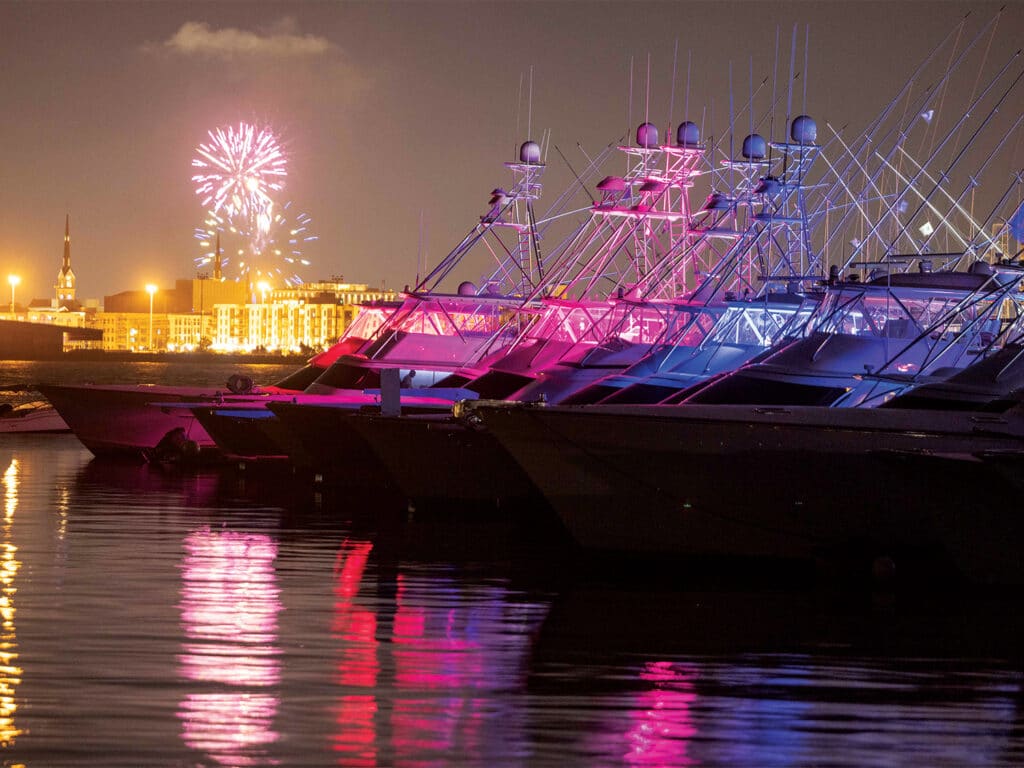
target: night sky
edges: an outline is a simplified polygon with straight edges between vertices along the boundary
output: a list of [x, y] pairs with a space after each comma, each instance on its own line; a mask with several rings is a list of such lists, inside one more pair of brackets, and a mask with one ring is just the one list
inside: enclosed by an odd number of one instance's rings
[[[751, 66], [757, 82], [772, 73], [779, 36], [778, 88], [786, 88], [793, 25], [799, 25], [796, 70], [804, 70], [803, 40], [809, 35], [806, 100], [801, 82], [793, 92], [793, 103], [823, 124], [862, 126], [894, 95], [919, 60], [969, 11], [972, 29], [991, 18], [1002, 3], [922, 2], [708, 3], [468, 2], [111, 3], [0, 2], [0, 144], [4, 147], [0, 193], [0, 275], [21, 274], [18, 303], [50, 295], [61, 258], [65, 212], [71, 215], [73, 260], [82, 300], [194, 275], [199, 246], [192, 236], [204, 213], [190, 180], [195, 149], [210, 129], [244, 120], [270, 126], [281, 135], [289, 157], [287, 198], [311, 217], [320, 240], [305, 251], [314, 265], [298, 272], [307, 281], [342, 275], [349, 281], [399, 288], [413, 280], [420, 250], [428, 263], [438, 260], [483, 212], [491, 189], [509, 180], [503, 164], [528, 133], [538, 140], [544, 130], [578, 171], [592, 155], [647, 117], [660, 126], [689, 117], [722, 134], [727, 125], [729, 63], [737, 103], [748, 98]], [[992, 36], [979, 49], [990, 69], [1024, 42], [1024, 3], [1011, 1]], [[992, 186], [1002, 188], [1024, 162], [1021, 140], [1016, 136], [992, 171]], [[572, 181], [566, 164], [550, 149], [545, 193], [552, 199]], [[1020, 114], [1024, 89], [1008, 102], [1010, 113]], [[676, 45], [675, 96], [670, 95]], [[532, 67], [532, 107], [526, 100]], [[684, 114], [689, 69], [689, 116]]]

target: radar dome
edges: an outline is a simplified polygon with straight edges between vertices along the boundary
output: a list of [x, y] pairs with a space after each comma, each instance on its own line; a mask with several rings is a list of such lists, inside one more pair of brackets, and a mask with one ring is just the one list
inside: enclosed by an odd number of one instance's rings
[[637, 128], [636, 138], [638, 146], [645, 148], [653, 148], [659, 146], [659, 141], [658, 130], [655, 125], [649, 122], [644, 122]]
[[694, 123], [690, 121], [685, 121], [678, 126], [677, 133], [677, 144], [682, 147], [697, 147], [700, 143], [700, 134], [699, 127]]
[[458, 295], [465, 296], [471, 296], [476, 295], [477, 291], [475, 284], [471, 281], [464, 281], [458, 285]]
[[520, 152], [520, 162], [527, 164], [540, 164], [541, 160], [541, 152], [540, 147], [535, 141], [526, 141], [521, 145]]
[[810, 117], [806, 115], [801, 115], [792, 120], [791, 131], [791, 139], [795, 142], [801, 144], [811, 144], [815, 142], [817, 138], [817, 129], [816, 122]]
[[765, 158], [767, 150], [766, 141], [761, 135], [755, 133], [749, 135], [743, 140], [742, 147], [742, 153], [743, 157], [749, 160], [761, 160]]

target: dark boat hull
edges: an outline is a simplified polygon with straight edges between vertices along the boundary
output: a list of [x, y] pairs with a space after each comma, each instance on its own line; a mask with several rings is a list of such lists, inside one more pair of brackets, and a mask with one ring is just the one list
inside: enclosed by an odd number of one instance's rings
[[1023, 484], [1012, 468], [1021, 464], [1022, 422], [1016, 414], [1005, 419], [985, 415], [863, 411], [848, 409], [767, 409], [738, 406], [563, 408], [485, 406], [473, 409], [524, 469], [555, 509], [574, 538], [585, 548], [634, 554], [708, 556], [815, 560], [859, 553], [869, 557], [900, 553], [949, 562], [958, 572], [978, 581], [1024, 581], [1024, 571], [1017, 555], [1024, 540], [1024, 523], [1012, 510]]
[[393, 492], [395, 488], [392, 479], [364, 439], [351, 425], [353, 417], [358, 416], [358, 409], [282, 402], [267, 405], [277, 418], [280, 426], [280, 439], [296, 472], [311, 477], [314, 482], [360, 492], [386, 491]]
[[285, 435], [275, 415], [266, 408], [235, 411], [214, 405], [207, 407], [195, 407], [191, 409], [195, 417], [225, 456], [235, 460], [273, 460], [284, 461], [288, 459], [288, 454], [284, 446]]
[[452, 418], [450, 413], [389, 417], [361, 413], [349, 423], [370, 447], [394, 479], [399, 488], [417, 509], [494, 508], [521, 508], [542, 505], [543, 499], [524, 472], [487, 430], [469, 425]]

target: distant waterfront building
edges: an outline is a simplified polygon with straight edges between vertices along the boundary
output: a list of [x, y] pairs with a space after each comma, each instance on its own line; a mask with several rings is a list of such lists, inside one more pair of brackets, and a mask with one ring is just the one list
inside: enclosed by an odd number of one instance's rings
[[367, 284], [344, 283], [340, 279], [303, 284], [295, 287], [275, 289], [267, 293], [266, 301], [242, 304], [219, 304], [214, 307], [216, 333], [211, 348], [220, 351], [285, 350], [322, 349], [333, 344], [353, 320], [361, 304], [394, 300], [397, 295], [394, 291], [370, 288]]
[[[92, 325], [103, 332], [103, 349], [107, 351], [140, 351], [147, 346], [149, 327], [148, 306], [146, 312], [98, 312], [93, 319]], [[155, 347], [159, 349], [161, 345], [161, 340], [166, 338], [166, 313], [153, 313], [154, 326], [153, 337]]]
[[180, 279], [176, 281], [171, 311], [181, 313], [212, 313], [215, 305], [224, 303], [245, 304], [249, 297], [246, 285], [239, 281], [226, 280], [215, 275], [212, 279], [205, 274], [193, 279]]
[[[270, 290], [257, 303], [249, 300], [247, 287], [243, 282], [202, 277], [176, 281], [175, 288], [157, 291], [153, 297], [153, 346], [156, 351], [189, 351], [200, 349], [228, 352], [263, 351], [285, 351], [294, 352], [322, 349], [334, 343], [352, 321], [362, 303], [395, 300], [396, 292], [335, 279]], [[142, 350], [149, 338], [149, 294], [143, 290], [135, 290], [104, 297], [104, 311], [96, 314], [92, 325], [103, 330], [103, 348], [107, 350]]]
[[[203, 276], [192, 279], [180, 279], [175, 281], [175, 287], [171, 289], [159, 288], [153, 296], [154, 311], [162, 314], [171, 313], [191, 314], [212, 313], [214, 306], [219, 303], [233, 303], [244, 304], [248, 299], [248, 294], [244, 285], [236, 281], [216, 280]], [[103, 306], [105, 312], [143, 312], [148, 313], [150, 297], [146, 289], [140, 288], [105, 296]]]
[[[347, 329], [363, 304], [393, 302], [398, 298], [397, 292], [344, 281], [340, 276], [292, 287], [261, 289], [258, 300], [250, 299], [249, 288], [244, 282], [224, 279], [216, 263], [213, 278], [205, 275], [175, 281], [174, 288], [156, 290], [152, 295], [142, 288], [105, 296], [101, 308], [93, 301], [85, 308], [76, 298], [77, 277], [71, 265], [70, 215], [66, 215], [63, 256], [52, 299], [33, 299], [29, 306], [16, 311], [0, 312], [0, 319], [67, 328], [63, 336], [63, 349], [101, 348], [108, 351], [186, 351], [206, 349], [213, 351], [236, 352], [258, 351], [305, 352], [324, 349], [334, 343]], [[87, 329], [76, 333], [69, 329]]]

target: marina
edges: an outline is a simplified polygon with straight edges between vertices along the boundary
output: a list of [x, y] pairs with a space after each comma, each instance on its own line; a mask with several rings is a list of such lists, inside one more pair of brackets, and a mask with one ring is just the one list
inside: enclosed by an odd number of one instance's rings
[[622, 574], [577, 560], [557, 546], [512, 538], [492, 525], [409, 521], [387, 524], [363, 503], [346, 497], [316, 499], [280, 477], [98, 461], [69, 435], [21, 435], [0, 445], [4, 499], [4, 758], [13, 764], [74, 766], [271, 765], [551, 765], [918, 764], [1012, 766], [1024, 759], [1021, 731], [1021, 628], [1016, 594], [838, 592], [806, 586], [675, 572]]
[[[492, 189], [486, 208], [447, 254], [391, 302], [367, 301], [337, 341], [276, 381], [233, 373], [221, 384], [31, 382], [82, 444], [100, 460], [131, 460], [193, 468], [220, 464], [255, 473], [270, 468], [318, 492], [356, 493], [412, 514], [511, 520], [515, 528], [543, 527], [588, 553], [769, 562], [771, 568], [810, 567], [867, 582], [885, 575], [906, 584], [1020, 585], [1021, 526], [1012, 513], [1024, 443], [1019, 370], [1024, 331], [1022, 254], [998, 251], [990, 223], [1001, 220], [1009, 241], [1024, 242], [1024, 175], [1015, 174], [985, 215], [963, 207], [1024, 121], [1024, 114], [1000, 116], [1024, 78], [1017, 54], [1001, 59], [947, 118], [936, 110], [936, 88], [913, 89], [925, 72], [947, 87], [1000, 17], [996, 14], [954, 45], [967, 19], [940, 41], [861, 131], [820, 137], [817, 119], [792, 107], [799, 42], [794, 27], [788, 77], [759, 108], [753, 87], [738, 117], [730, 100], [730, 131], [714, 139], [688, 118], [664, 134], [648, 119], [595, 157], [543, 213], [547, 142], [523, 141], [503, 170], [512, 183]], [[959, 163], [987, 133], [990, 145], [957, 193]], [[752, 129], [737, 143], [737, 118], [769, 129], [768, 139]], [[907, 148], [919, 134], [932, 137], [918, 159]], [[774, 135], [774, 117], [784, 93], [787, 104], [779, 138]], [[559, 242], [541, 248], [556, 222], [565, 230]], [[212, 150], [204, 144], [196, 167], [207, 168]], [[604, 175], [615, 161], [626, 163], [623, 175]], [[591, 196], [589, 205], [571, 208], [581, 190]], [[751, 475], [771, 478], [766, 484], [733, 480]], [[223, 145], [237, 140], [233, 130], [215, 137]], [[692, 199], [697, 188], [709, 191], [703, 205]], [[63, 275], [70, 259], [67, 226]]]
[[[0, 310], [0, 757], [9, 768], [116, 766], [997, 766], [1024, 765], [1024, 516], [1024, 119], [1020, 8], [974, 3], [953, 13], [945, 4], [741, 4], [571, 4], [480, 5], [400, 4], [116, 4], [125, 29], [99, 29], [115, 6], [0, 6], [13, 124], [0, 127], [12, 152], [0, 240], [11, 294]], [[33, 199], [54, 222], [57, 167], [68, 168], [61, 257], [39, 258]], [[70, 109], [31, 111], [16, 88], [67, 96]], [[90, 53], [79, 57], [51, 44], [58, 67], [21, 42], [36, 34]], [[49, 297], [37, 297], [50, 264], [57, 275]]]

